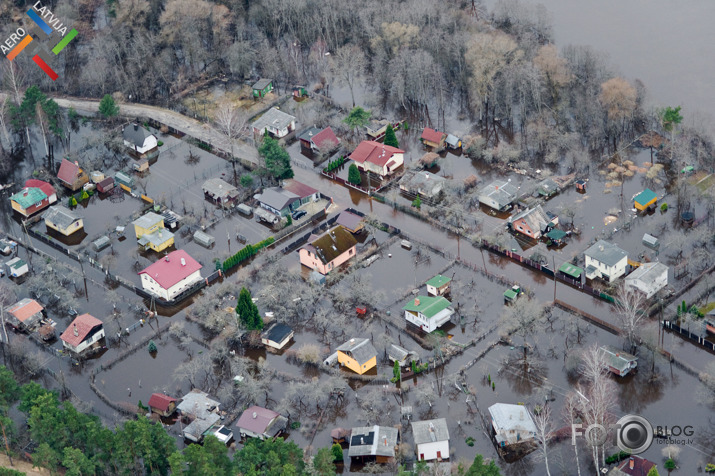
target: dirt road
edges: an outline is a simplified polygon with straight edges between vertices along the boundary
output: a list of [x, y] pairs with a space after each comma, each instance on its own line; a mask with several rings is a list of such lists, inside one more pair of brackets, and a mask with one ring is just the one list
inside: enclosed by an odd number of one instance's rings
[[0, 454], [0, 467], [12, 469], [22, 472], [29, 476], [45, 476], [50, 474], [48, 470], [43, 468], [33, 468], [32, 464], [18, 457], [13, 458], [13, 464], [11, 467], [9, 460], [5, 454]]
[[[176, 112], [163, 108], [140, 104], [126, 104], [120, 104], [120, 115], [130, 117], [149, 117], [212, 145], [226, 152], [231, 152], [230, 144], [225, 136], [210, 126]], [[67, 108], [71, 106], [79, 112], [97, 113], [99, 105], [99, 100], [91, 100], [72, 98], [54, 98], [59, 106]], [[252, 146], [234, 139], [234, 147], [233, 151], [235, 156], [257, 164], [258, 160], [257, 152]]]

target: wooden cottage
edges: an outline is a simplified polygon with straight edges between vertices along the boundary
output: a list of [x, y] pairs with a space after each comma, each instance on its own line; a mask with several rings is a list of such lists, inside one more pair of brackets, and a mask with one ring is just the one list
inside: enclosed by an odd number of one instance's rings
[[431, 147], [435, 149], [439, 149], [444, 148], [447, 134], [438, 131], [427, 127], [425, 127], [420, 138], [424, 146]]
[[152, 412], [164, 417], [168, 417], [176, 411], [176, 407], [177, 399], [160, 393], [153, 393], [150, 398], [148, 404], [149, 407]]

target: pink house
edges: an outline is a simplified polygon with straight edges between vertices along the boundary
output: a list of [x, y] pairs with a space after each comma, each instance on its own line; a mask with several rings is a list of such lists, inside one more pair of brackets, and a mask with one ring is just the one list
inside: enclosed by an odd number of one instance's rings
[[375, 173], [383, 177], [391, 174], [404, 163], [404, 150], [389, 146], [378, 142], [365, 140], [361, 142], [358, 146], [352, 153], [349, 158], [356, 162], [357, 166], [364, 170]]
[[357, 241], [350, 232], [341, 226], [336, 226], [323, 235], [317, 238], [312, 238], [299, 251], [300, 262], [307, 267], [317, 271], [324, 276], [356, 255], [356, 247]]

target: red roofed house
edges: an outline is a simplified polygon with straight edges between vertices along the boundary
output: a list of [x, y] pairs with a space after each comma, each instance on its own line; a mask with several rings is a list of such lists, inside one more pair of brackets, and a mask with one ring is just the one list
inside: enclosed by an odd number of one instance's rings
[[6, 309], [10, 315], [9, 323], [14, 327], [21, 330], [30, 330], [37, 326], [42, 318], [43, 307], [36, 301], [32, 299], [26, 298], [14, 304], [14, 305]]
[[430, 128], [425, 127], [422, 134], [420, 139], [424, 145], [434, 148], [443, 148], [445, 144], [446, 134], [435, 130]]
[[139, 273], [144, 290], [166, 301], [170, 301], [180, 294], [188, 289], [197, 282], [203, 279], [200, 273], [202, 266], [183, 250], [177, 250], [172, 252], [165, 257], [146, 268]]
[[349, 157], [351, 159], [355, 161], [359, 168], [367, 171], [372, 172], [384, 177], [391, 174], [398, 168], [403, 165], [404, 159], [404, 151], [400, 149], [382, 144], [374, 141], [362, 141]]
[[105, 337], [105, 333], [102, 321], [86, 313], [75, 318], [68, 328], [62, 334], [60, 338], [63, 342], [64, 348], [74, 353], [79, 354], [86, 350]]
[[89, 182], [89, 177], [79, 166], [77, 162], [72, 162], [66, 159], [63, 159], [60, 167], [57, 176], [64, 186], [74, 192], [81, 188], [85, 184]]
[[298, 137], [302, 147], [317, 153], [322, 151], [324, 152], [328, 152], [334, 149], [339, 145], [340, 141], [334, 133], [331, 126], [321, 130], [316, 127], [311, 127]]
[[148, 405], [152, 412], [156, 413], [162, 416], [167, 417], [174, 413], [176, 409], [176, 405], [177, 399], [160, 393], [153, 393], [148, 401]]
[[267, 438], [273, 438], [285, 430], [288, 419], [276, 412], [257, 406], [252, 406], [245, 410], [236, 424], [239, 430], [241, 437], [250, 437], [259, 438], [263, 440]]
[[656, 464], [644, 458], [634, 455], [632, 455], [626, 460], [619, 464], [609, 472], [609, 476], [647, 476], [649, 472], [652, 468], [657, 466]]
[[317, 201], [319, 197], [319, 191], [294, 179], [288, 179], [283, 182], [282, 188], [296, 195], [300, 198], [300, 205], [302, 205], [311, 201]]
[[24, 186], [26, 188], [32, 187], [41, 189], [47, 196], [50, 205], [57, 201], [57, 197], [55, 188], [49, 183], [41, 180], [35, 179], [27, 179]]

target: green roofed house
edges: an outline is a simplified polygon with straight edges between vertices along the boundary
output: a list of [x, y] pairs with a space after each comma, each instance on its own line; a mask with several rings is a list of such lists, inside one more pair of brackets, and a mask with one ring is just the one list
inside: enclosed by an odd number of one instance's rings
[[511, 303], [515, 301], [523, 292], [519, 285], [515, 285], [503, 293], [505, 304]]
[[584, 270], [581, 268], [566, 261], [558, 270], [560, 272], [576, 280], [580, 280]]
[[625, 376], [637, 367], [637, 357], [611, 346], [606, 345], [601, 347], [599, 349], [603, 356], [608, 370], [617, 375], [622, 377]]
[[450, 307], [451, 303], [445, 298], [441, 296], [434, 297], [422, 296], [418, 296], [412, 299], [402, 308], [405, 313], [405, 319], [409, 322], [419, 327], [424, 331], [428, 333], [432, 332], [446, 323], [449, 322], [455, 311]]
[[648, 209], [653, 206], [657, 203], [657, 196], [655, 192], [647, 188], [645, 190], [634, 197], [634, 207], [639, 211], [643, 211]]
[[442, 296], [450, 292], [450, 288], [451, 278], [441, 275], [437, 275], [426, 282], [428, 295], [431, 296]]

